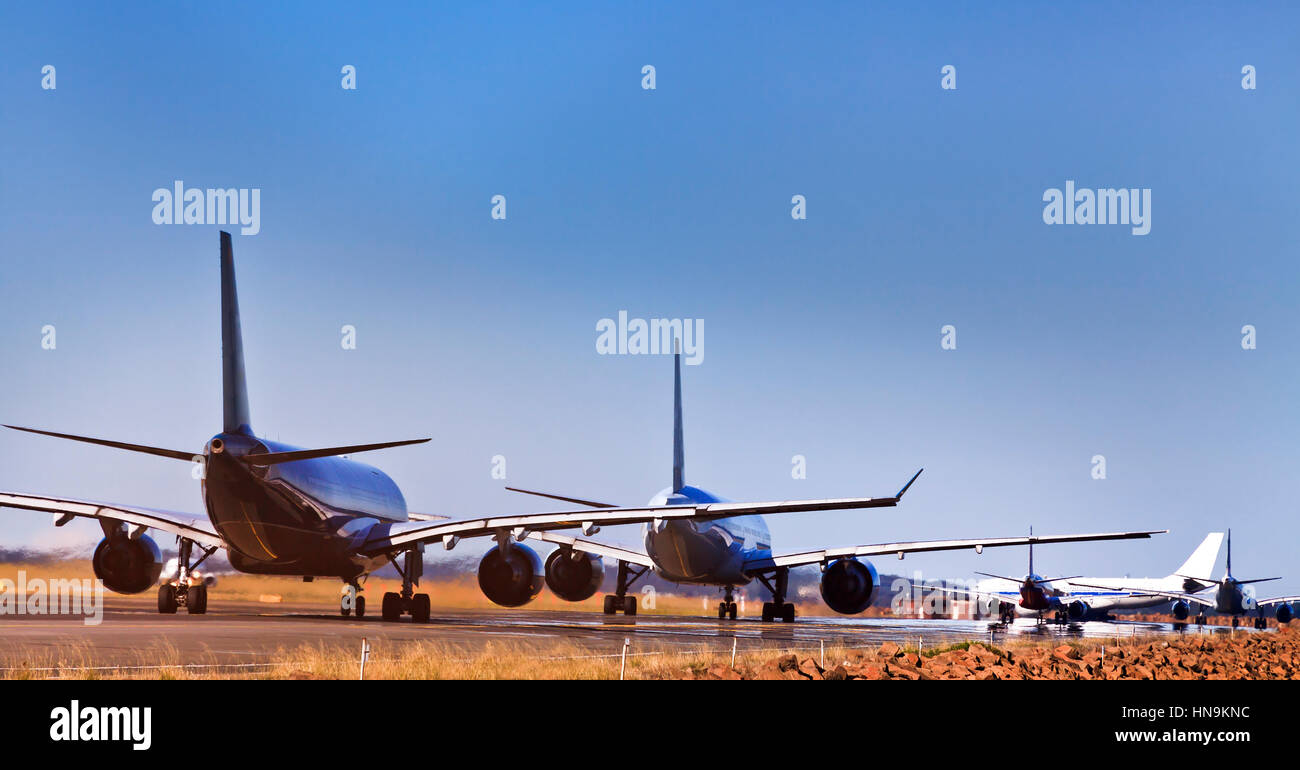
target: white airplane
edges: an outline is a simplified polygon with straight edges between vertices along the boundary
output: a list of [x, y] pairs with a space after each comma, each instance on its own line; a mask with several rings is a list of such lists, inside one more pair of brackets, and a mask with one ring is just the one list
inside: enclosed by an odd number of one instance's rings
[[1240, 617], [1255, 611], [1254, 627], [1258, 629], [1267, 628], [1265, 609], [1272, 607], [1279, 623], [1288, 623], [1293, 619], [1300, 596], [1286, 596], [1263, 599], [1256, 598], [1253, 584], [1280, 579], [1276, 577], [1242, 580], [1232, 576], [1231, 533], [1229, 528], [1226, 568], [1222, 579], [1215, 580], [1211, 578], [1188, 580], [1189, 584], [1206, 583], [1217, 586], [1213, 598], [1194, 596], [1195, 590], [1142, 586], [1139, 581], [1120, 579], [1105, 580], [1091, 579], [1087, 581], [1089, 587], [1101, 590], [1126, 590], [1147, 591], [1154, 603], [1173, 602], [1172, 613], [1179, 622], [1189, 618], [1192, 604], [1198, 605], [1197, 624], [1204, 624], [1206, 609], [1231, 616], [1234, 629], [1239, 625]]
[[1201, 591], [1216, 582], [1211, 576], [1224, 536], [1222, 532], [1211, 532], [1179, 568], [1163, 578], [1088, 578], [1077, 576], [1044, 579], [1034, 572], [1032, 544], [1029, 551], [1029, 568], [1027, 576], [1022, 579], [979, 573], [989, 579], [978, 582], [973, 589], [966, 589], [929, 586], [938, 591], [974, 597], [998, 608], [1002, 622], [1008, 622], [1018, 616], [1044, 620], [1050, 611], [1057, 622], [1110, 619], [1109, 610], [1153, 607], [1169, 602], [1168, 593], [1191, 594]]

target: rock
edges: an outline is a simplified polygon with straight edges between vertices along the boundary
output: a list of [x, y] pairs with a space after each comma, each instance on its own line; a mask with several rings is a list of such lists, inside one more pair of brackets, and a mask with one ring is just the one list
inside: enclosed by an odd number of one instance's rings
[[799, 664], [798, 669], [799, 673], [808, 678], [814, 680], [820, 680], [824, 679], [822, 669], [810, 658], [806, 658]]
[[825, 672], [824, 678], [829, 681], [842, 681], [847, 679], [848, 675], [844, 665], [838, 665], [833, 668]]
[[743, 678], [734, 668], [720, 664], [716, 664], [709, 667], [705, 673], [705, 678], [711, 679], [732, 680], [739, 680]]
[[895, 657], [901, 653], [901, 648], [896, 643], [890, 642], [886, 642], [879, 647], [878, 654], [883, 657], [890, 658]]
[[796, 671], [798, 668], [798, 662], [796, 656], [793, 654], [788, 654], [777, 659], [776, 664], [779, 669], [784, 672]]

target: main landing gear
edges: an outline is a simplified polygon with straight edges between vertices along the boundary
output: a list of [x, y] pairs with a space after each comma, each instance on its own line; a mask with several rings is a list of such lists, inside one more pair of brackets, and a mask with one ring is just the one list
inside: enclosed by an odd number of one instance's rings
[[[423, 593], [415, 594], [414, 589], [423, 573], [423, 545], [421, 544], [405, 551], [402, 566], [398, 568], [402, 578], [402, 588], [400, 593], [386, 592], [382, 597], [381, 614], [384, 621], [391, 622], [398, 621], [403, 614], [409, 614], [415, 623], [426, 623], [430, 619], [430, 599], [428, 594]], [[396, 559], [389, 558], [397, 567]]]
[[719, 619], [724, 619], [737, 620], [737, 605], [734, 599], [732, 586], [725, 586], [724, 600], [718, 604], [718, 615]]
[[774, 601], [764, 603], [762, 609], [762, 621], [771, 623], [778, 618], [786, 623], [792, 623], [795, 618], [795, 604], [785, 602], [788, 589], [789, 567], [780, 567], [773, 575], [773, 580], [769, 581], [767, 575], [759, 575], [758, 578], [771, 593]]
[[205, 614], [207, 607], [207, 586], [201, 580], [193, 585], [191, 575], [196, 568], [217, 550], [216, 545], [205, 549], [200, 546], [202, 555], [191, 564], [194, 542], [184, 538], [178, 538], [179, 550], [177, 560], [178, 568], [177, 577], [159, 586], [158, 597], [158, 612], [164, 614], [175, 614], [180, 606], [185, 606], [188, 614]]
[[1258, 630], [1266, 630], [1268, 626], [1266, 616], [1265, 618], [1262, 614], [1254, 619], [1254, 628]]
[[612, 595], [605, 595], [603, 603], [603, 612], [607, 615], [613, 615], [621, 611], [627, 616], [636, 616], [638, 603], [636, 595], [628, 596], [629, 587], [648, 572], [649, 567], [643, 566], [638, 569], [623, 560], [619, 560], [618, 565], [616, 593]]

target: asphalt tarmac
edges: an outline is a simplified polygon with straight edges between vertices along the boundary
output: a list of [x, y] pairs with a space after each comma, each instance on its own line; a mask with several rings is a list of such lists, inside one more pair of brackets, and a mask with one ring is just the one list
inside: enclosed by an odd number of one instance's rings
[[[147, 651], [165, 644], [172, 659], [235, 667], [254, 667], [274, 659], [281, 650], [305, 644], [360, 646], [362, 638], [394, 644], [421, 641], [441, 642], [474, 652], [495, 641], [542, 651], [561, 643], [596, 654], [620, 652], [626, 638], [633, 649], [730, 650], [734, 643], [739, 650], [817, 648], [822, 644], [873, 647], [887, 641], [908, 645], [943, 645], [968, 640], [998, 641], [1013, 638], [1127, 637], [1174, 632], [1169, 624], [1123, 622], [1036, 626], [1032, 620], [1020, 620], [1007, 629], [983, 620], [928, 620], [855, 617], [799, 617], [793, 624], [765, 623], [754, 617], [729, 622], [707, 617], [643, 614], [630, 618], [585, 611], [481, 609], [435, 609], [430, 623], [418, 625], [405, 618], [395, 623], [384, 622], [375, 614], [360, 619], [327, 612], [319, 605], [278, 605], [249, 602], [213, 602], [205, 615], [159, 615], [151, 602], [107, 596], [101, 623], [87, 625], [81, 616], [0, 615], [0, 650], [6, 667], [33, 648], [86, 665], [113, 666], [147, 662]], [[1223, 633], [1228, 629], [1207, 627], [1204, 633]], [[1184, 633], [1198, 633], [1194, 625]]]

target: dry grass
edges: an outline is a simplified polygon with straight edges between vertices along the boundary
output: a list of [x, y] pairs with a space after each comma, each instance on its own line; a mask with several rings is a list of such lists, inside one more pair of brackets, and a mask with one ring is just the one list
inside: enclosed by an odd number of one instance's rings
[[[209, 652], [183, 661], [176, 649], [164, 642], [135, 652], [129, 658], [107, 665], [95, 659], [98, 652], [83, 644], [55, 649], [23, 646], [0, 654], [0, 679], [280, 679], [358, 679], [360, 666], [359, 645], [318, 644], [279, 649], [260, 664], [222, 662]], [[494, 642], [475, 650], [447, 643], [375, 641], [365, 671], [366, 679], [449, 680], [618, 680], [622, 661], [617, 653], [599, 653], [564, 641], [543, 647]], [[625, 679], [678, 679], [688, 670], [701, 672], [714, 664], [731, 664], [731, 649], [637, 649], [628, 652]], [[755, 666], [786, 652], [819, 658], [819, 650], [803, 648], [786, 650], [772, 647], [736, 653], [736, 665]], [[825, 659], [832, 664], [847, 657], [847, 648], [827, 646]]]

